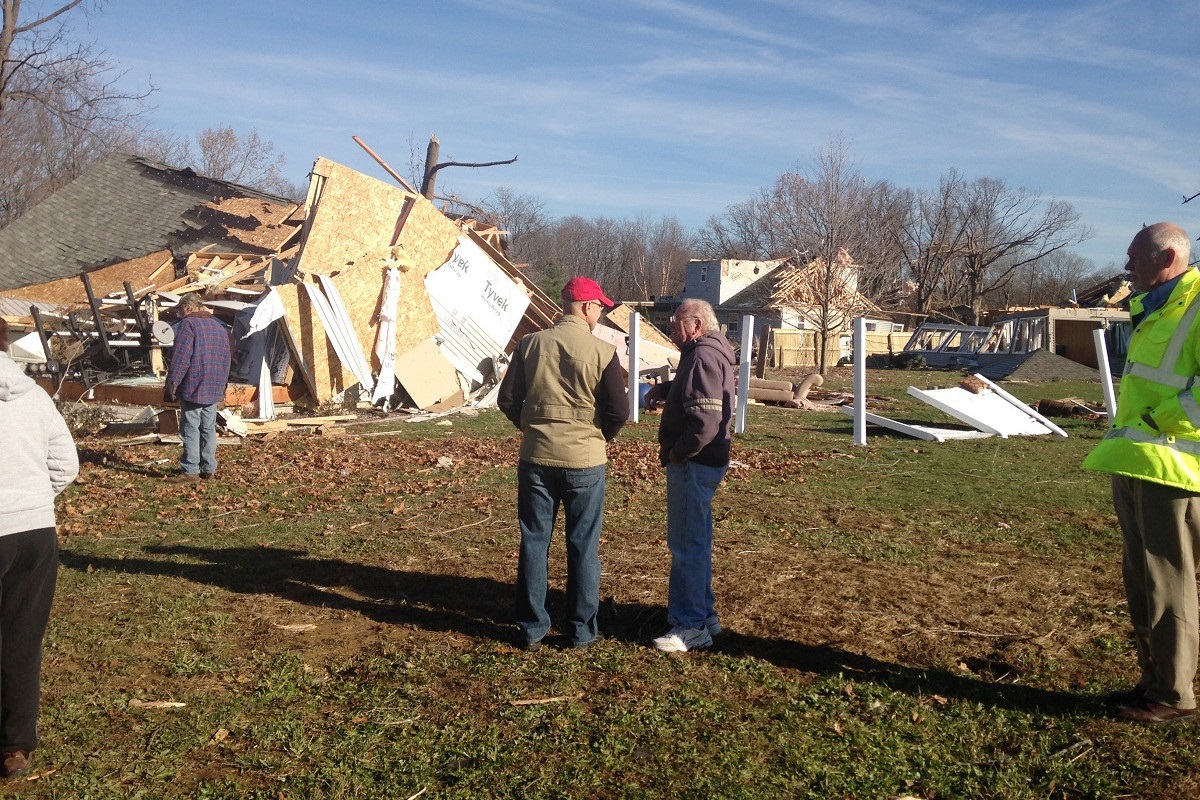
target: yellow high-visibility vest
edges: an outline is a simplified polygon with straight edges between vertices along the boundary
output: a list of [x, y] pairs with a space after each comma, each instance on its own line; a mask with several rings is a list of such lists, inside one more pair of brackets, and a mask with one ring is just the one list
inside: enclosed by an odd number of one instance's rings
[[[1116, 415], [1106, 436], [1083, 461], [1084, 468], [1142, 479], [1200, 493], [1200, 408], [1197, 379], [1200, 368], [1200, 330], [1196, 320], [1200, 313], [1200, 272], [1190, 268], [1178, 281], [1165, 305], [1147, 315], [1135, 328], [1130, 341], [1126, 366], [1120, 382]], [[1131, 299], [1131, 315], [1140, 314], [1144, 293]]]

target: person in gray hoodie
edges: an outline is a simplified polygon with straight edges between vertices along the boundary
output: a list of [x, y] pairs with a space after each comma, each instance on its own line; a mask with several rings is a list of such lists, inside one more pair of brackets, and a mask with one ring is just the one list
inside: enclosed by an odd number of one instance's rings
[[733, 411], [735, 353], [720, 330], [712, 306], [701, 299], [684, 299], [671, 319], [671, 338], [682, 350], [674, 380], [654, 387], [647, 397], [654, 402], [665, 398], [659, 429], [660, 461], [666, 470], [667, 518], [667, 542], [671, 555], [667, 610], [670, 630], [652, 642], [661, 651], [680, 652], [712, 646], [712, 636], [722, 632], [712, 587], [713, 497], [729, 465]]
[[5, 455], [0, 461], [0, 775], [13, 778], [28, 773], [30, 752], [36, 747], [43, 637], [47, 626], [56, 585], [58, 561], [58, 544], [55, 523], [54, 499], [78, 476], [79, 462], [72, 435], [51, 398], [7, 356], [7, 327], [0, 318], [0, 451]]

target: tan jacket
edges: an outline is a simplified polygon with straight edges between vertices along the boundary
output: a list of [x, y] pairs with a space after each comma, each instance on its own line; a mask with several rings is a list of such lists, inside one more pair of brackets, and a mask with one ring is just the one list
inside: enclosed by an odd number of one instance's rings
[[523, 432], [520, 460], [545, 466], [568, 468], [583, 468], [606, 464], [605, 442], [617, 434], [624, 420], [624, 391], [614, 347], [592, 335], [585, 321], [576, 316], [564, 315], [550, 328], [525, 336], [518, 345], [500, 391], [498, 402], [501, 409]]

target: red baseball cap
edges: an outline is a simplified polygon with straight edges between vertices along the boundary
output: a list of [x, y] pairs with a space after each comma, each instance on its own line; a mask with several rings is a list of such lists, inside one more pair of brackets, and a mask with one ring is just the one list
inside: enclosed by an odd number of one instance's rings
[[614, 307], [615, 303], [604, 294], [599, 284], [592, 279], [582, 276], [576, 276], [568, 281], [561, 292], [564, 300], [584, 302], [591, 301], [598, 301], [608, 308]]

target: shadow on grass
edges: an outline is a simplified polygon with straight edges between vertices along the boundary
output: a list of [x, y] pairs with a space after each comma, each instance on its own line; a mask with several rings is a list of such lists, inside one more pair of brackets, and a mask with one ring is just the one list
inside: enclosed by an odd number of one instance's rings
[[767, 661], [777, 666], [823, 676], [840, 674], [849, 680], [872, 683], [915, 697], [937, 695], [993, 707], [1052, 716], [1069, 716], [1081, 713], [1096, 713], [1096, 697], [1009, 683], [989, 682], [976, 677], [942, 669], [918, 667], [884, 661], [829, 645], [811, 645], [783, 639], [759, 637], [727, 632], [716, 640], [715, 651], [732, 656], [750, 656]]
[[449, 631], [515, 642], [511, 618], [513, 587], [491, 579], [397, 570], [334, 559], [311, 557], [306, 551], [280, 548], [210, 548], [179, 546], [146, 546], [141, 552], [162, 558], [115, 558], [84, 556], [63, 549], [60, 560], [65, 567], [80, 570], [94, 569], [122, 573], [172, 577], [244, 594], [270, 594], [295, 603], [359, 613], [378, 622], [412, 624], [431, 631]]
[[[103, 467], [104, 469], [151, 477], [161, 477], [178, 471], [178, 453], [172, 458], [161, 459], [167, 464], [152, 463], [148, 464], [135, 463], [128, 460], [120, 453], [116, 453], [101, 449], [85, 447], [77, 447], [78, 458], [81, 464], [92, 464]], [[171, 469], [170, 464], [176, 465]]]
[[[246, 594], [270, 594], [296, 603], [359, 613], [378, 622], [415, 625], [429, 631], [445, 631], [515, 643], [515, 627], [511, 624], [513, 585], [488, 578], [396, 570], [340, 560], [310, 557], [306, 551], [277, 548], [209, 548], [178, 546], [147, 546], [143, 552], [163, 558], [99, 558], [62, 551], [61, 558], [65, 568], [172, 577]], [[913, 696], [939, 695], [993, 707], [1057, 716], [1094, 711], [1096, 698], [1022, 685], [990, 682], [942, 669], [928, 669], [883, 661], [826, 644], [812, 645], [785, 639], [753, 636], [728, 631], [718, 638], [713, 651], [725, 655], [757, 658], [781, 667], [820, 676], [840, 674], [851, 680], [874, 683]], [[658, 606], [616, 602], [610, 597], [601, 604], [600, 628], [607, 639], [644, 646], [666, 626], [665, 610]], [[562, 591], [550, 589], [547, 602], [552, 610], [565, 605]]]

